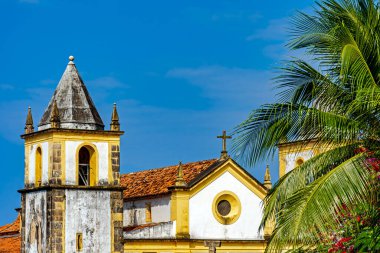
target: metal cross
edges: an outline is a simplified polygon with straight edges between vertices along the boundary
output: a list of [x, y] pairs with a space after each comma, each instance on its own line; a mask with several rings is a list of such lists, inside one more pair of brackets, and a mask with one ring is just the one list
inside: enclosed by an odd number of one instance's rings
[[209, 253], [216, 253], [216, 247], [220, 247], [221, 246], [221, 242], [219, 241], [205, 241], [204, 244], [204, 246], [209, 248]]
[[222, 155], [225, 154], [227, 154], [227, 146], [226, 148], [227, 144], [226, 146], [227, 139], [231, 139], [233, 137], [231, 136], [227, 136], [225, 129], [223, 132], [223, 135], [219, 136], [216, 137], [222, 139], [223, 148], [222, 151]]

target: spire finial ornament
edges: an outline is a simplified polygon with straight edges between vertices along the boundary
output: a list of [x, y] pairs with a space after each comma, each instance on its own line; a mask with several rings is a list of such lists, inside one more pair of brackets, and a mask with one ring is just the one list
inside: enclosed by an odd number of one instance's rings
[[72, 56], [69, 56], [69, 64], [74, 64], [74, 58], [75, 60], [74, 56], [70, 55]]
[[225, 130], [224, 130], [222, 135], [220, 136], [218, 136], [216, 137], [222, 139], [222, 144], [221, 159], [227, 159], [229, 158], [229, 154], [228, 156], [226, 145], [227, 139], [231, 139], [232, 137], [227, 135]]
[[55, 99], [53, 102], [52, 109], [50, 117], [50, 122], [51, 128], [60, 128], [60, 122], [59, 111]]
[[266, 168], [266, 170], [264, 178], [264, 185], [267, 189], [271, 189], [272, 187], [271, 177], [270, 172], [269, 165], [267, 165]]
[[34, 132], [33, 120], [32, 115], [31, 108], [29, 105], [28, 110], [25, 126], [25, 134], [28, 134]]
[[176, 186], [184, 187], [188, 185], [187, 184], [183, 177], [183, 172], [182, 163], [180, 160], [177, 171], [177, 175], [175, 185]]
[[117, 110], [116, 103], [114, 103], [113, 108], [112, 116], [111, 119], [110, 130], [113, 131], [120, 131], [120, 127], [119, 118]]

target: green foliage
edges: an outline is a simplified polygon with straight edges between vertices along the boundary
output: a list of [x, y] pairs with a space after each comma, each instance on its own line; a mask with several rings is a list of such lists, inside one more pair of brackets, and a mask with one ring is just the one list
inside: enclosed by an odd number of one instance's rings
[[359, 233], [354, 247], [358, 249], [358, 252], [379, 252], [380, 250], [380, 229], [379, 225], [374, 227], [367, 227], [363, 229], [361, 233]]
[[[234, 135], [233, 150], [237, 159], [248, 165], [252, 166], [260, 159], [273, 156], [279, 143], [314, 139], [318, 147], [326, 148], [327, 152], [317, 155], [288, 173], [276, 183], [264, 201], [264, 216], [262, 222], [262, 227], [275, 219], [276, 226], [268, 245], [267, 251], [280, 251], [285, 248], [310, 252], [327, 245], [331, 231], [340, 231], [342, 227], [337, 210], [344, 206], [352, 213], [359, 203], [370, 203], [377, 206], [377, 199], [373, 203], [373, 189], [377, 188], [379, 181], [368, 163], [369, 159], [373, 159], [380, 151], [380, 8], [377, 2], [370, 0], [325, 0], [318, 3], [313, 15], [300, 13], [292, 20], [291, 40], [288, 44], [290, 49], [304, 49], [311, 59], [309, 63], [298, 58], [287, 61], [280, 70], [281, 74], [275, 79], [278, 89], [278, 99], [276, 103], [264, 105], [252, 112], [247, 119], [237, 127]], [[370, 231], [364, 233], [354, 232], [358, 242], [357, 247], [365, 247]], [[366, 150], [358, 152], [358, 147]], [[371, 236], [376, 234], [373, 230]]]

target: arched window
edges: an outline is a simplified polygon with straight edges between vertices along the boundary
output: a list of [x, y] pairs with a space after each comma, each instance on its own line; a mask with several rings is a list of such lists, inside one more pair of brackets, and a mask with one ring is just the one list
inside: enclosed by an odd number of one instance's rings
[[303, 164], [304, 162], [305, 161], [301, 158], [298, 158], [296, 161], [296, 167], [297, 167]]
[[88, 146], [84, 146], [80, 148], [78, 156], [78, 184], [84, 186], [92, 186], [96, 185], [96, 155], [95, 151], [92, 147]]
[[41, 186], [42, 182], [42, 151], [40, 147], [38, 147], [36, 151], [35, 160], [35, 185], [36, 187]]

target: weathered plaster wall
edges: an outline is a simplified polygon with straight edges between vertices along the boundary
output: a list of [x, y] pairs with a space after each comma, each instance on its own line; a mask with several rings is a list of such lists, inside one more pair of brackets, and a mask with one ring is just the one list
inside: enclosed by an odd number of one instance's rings
[[83, 233], [83, 253], [101, 252], [106, 253], [111, 252], [111, 207], [110, 192], [89, 190], [66, 190], [65, 239], [65, 252], [76, 252], [76, 233]]
[[25, 197], [26, 198], [25, 205], [25, 252], [30, 253], [43, 253], [47, 252], [47, 242], [46, 238], [47, 232], [47, 222], [47, 196], [46, 191], [40, 191], [36, 192], [27, 193]]
[[126, 232], [124, 232], [124, 239], [139, 239], [143, 238], [148, 239], [174, 239], [175, 237], [175, 221], [173, 222], [165, 222], [151, 227], [147, 227], [142, 229]]
[[36, 163], [35, 158], [36, 160], [36, 151], [39, 145], [40, 147], [41, 147], [42, 153], [42, 184], [47, 184], [49, 179], [48, 180], [49, 175], [48, 171], [49, 163], [49, 144], [48, 142], [44, 142], [40, 144], [40, 145], [33, 144], [30, 148], [29, 159], [28, 163], [29, 167], [29, 171], [28, 180], [27, 184], [34, 184], [35, 182], [35, 172], [36, 168], [35, 167]]
[[[76, 153], [79, 145], [83, 143], [82, 141], [66, 141], [65, 145], [66, 147], [66, 162], [65, 160], [66, 166], [66, 184], [71, 185], [76, 185], [76, 170], [77, 162], [76, 164], [77, 155]], [[91, 144], [93, 144], [96, 146], [98, 155], [98, 169], [97, 173], [99, 182], [103, 184], [108, 182], [109, 154], [108, 142], [95, 142]]]
[[[262, 239], [262, 233], [258, 233], [259, 226], [262, 216], [261, 199], [251, 191], [231, 174], [227, 171], [191, 198], [189, 204], [189, 221], [190, 237], [193, 239], [220, 239], [224, 240], [235, 239], [245, 240], [256, 239]], [[218, 222], [213, 215], [212, 208], [214, 197], [222, 191], [230, 191], [236, 194], [241, 203], [241, 213], [239, 219], [234, 223], [230, 225], [224, 225]]]
[[170, 196], [164, 196], [166, 197], [161, 197], [153, 199], [147, 199], [143, 200], [131, 201], [124, 202], [124, 226], [133, 226], [147, 223], [146, 222], [146, 208], [145, 203], [151, 203], [152, 222], [156, 223], [161, 222], [166, 222], [170, 221]]
[[285, 173], [286, 173], [292, 170], [296, 167], [296, 161], [300, 158], [301, 158], [305, 161], [311, 158], [314, 154], [313, 150], [309, 150], [305, 151], [293, 153], [290, 153], [285, 156], [286, 165], [285, 169]]

